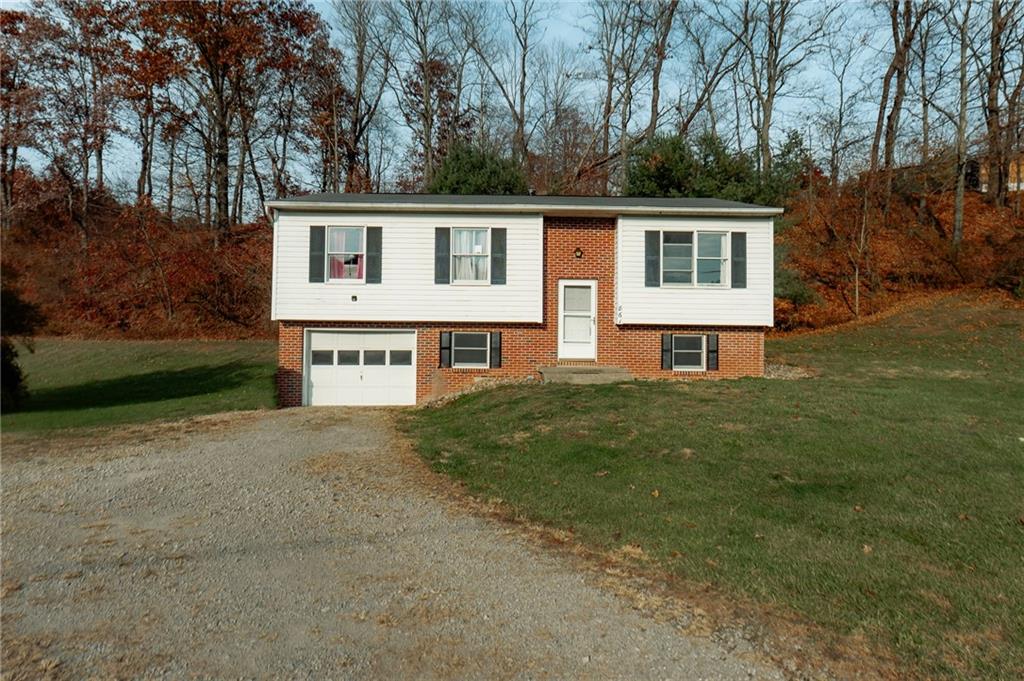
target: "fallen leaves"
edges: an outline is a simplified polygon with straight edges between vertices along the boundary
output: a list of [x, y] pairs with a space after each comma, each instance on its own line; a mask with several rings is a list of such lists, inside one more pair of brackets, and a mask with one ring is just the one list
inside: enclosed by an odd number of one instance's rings
[[862, 547], [862, 552], [866, 555], [871, 555], [873, 552], [873, 548], [872, 546], [868, 544], [864, 544]]
[[658, 489], [654, 489], [651, 493], [652, 497], [656, 498], [660, 497], [660, 492]]
[[647, 561], [648, 557], [646, 553], [640, 545], [630, 543], [622, 546], [616, 553], [622, 558]]
[[594, 473], [594, 477], [601, 478], [605, 477], [609, 474], [609, 470], [602, 470]]

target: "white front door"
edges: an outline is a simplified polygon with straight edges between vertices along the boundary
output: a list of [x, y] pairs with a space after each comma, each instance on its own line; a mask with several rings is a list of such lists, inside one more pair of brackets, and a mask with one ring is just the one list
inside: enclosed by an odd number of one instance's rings
[[392, 332], [388, 331], [310, 331], [308, 359], [308, 405], [390, 405], [415, 403], [415, 333], [411, 331]]
[[560, 280], [559, 285], [558, 349], [558, 359], [577, 359], [592, 360], [596, 359], [596, 294], [597, 282], [592, 280]]

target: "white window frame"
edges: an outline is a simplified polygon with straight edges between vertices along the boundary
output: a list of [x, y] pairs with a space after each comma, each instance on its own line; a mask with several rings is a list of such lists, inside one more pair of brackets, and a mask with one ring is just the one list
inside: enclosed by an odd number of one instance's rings
[[[331, 225], [326, 227], [325, 244], [325, 282], [330, 284], [343, 285], [356, 285], [365, 284], [366, 278], [366, 237], [367, 233], [366, 226], [354, 225]], [[330, 259], [332, 255], [336, 255], [355, 254], [355, 252], [332, 252], [330, 249], [332, 229], [359, 229], [361, 232], [361, 240], [362, 250], [357, 254], [361, 254], [363, 259], [363, 276], [360, 278], [331, 278]]]
[[[720, 230], [670, 229], [659, 231], [659, 278], [660, 286], [670, 288], [674, 287], [685, 288], [731, 288], [731, 274], [730, 269], [731, 263], [731, 232]], [[664, 251], [665, 241], [663, 236], [667, 233], [686, 233], [687, 231], [693, 235], [691, 262], [691, 283], [668, 282], [664, 281], [664, 264], [665, 260]], [[699, 259], [710, 260], [721, 260], [722, 266], [722, 283], [699, 283], [697, 265]], [[724, 241], [722, 258], [699, 258], [699, 238], [700, 234], [709, 235], [716, 235], [722, 237]]]
[[[671, 349], [672, 355], [672, 370], [678, 372], [702, 372], [707, 370], [707, 339], [705, 334], [672, 334], [672, 345]], [[676, 350], [675, 347], [675, 337], [699, 338], [701, 342], [701, 348], [700, 353], [701, 359], [701, 363], [699, 367], [685, 366], [677, 366], [675, 359]], [[688, 351], [679, 351], [683, 353]]]
[[[452, 332], [451, 341], [451, 368], [484, 369], [490, 368], [490, 332], [478, 331], [463, 331], [461, 332]], [[457, 345], [456, 338], [462, 335], [482, 335], [486, 337], [485, 347], [486, 355], [483, 363], [457, 363], [455, 358]], [[464, 349], [479, 349], [474, 347]]]
[[[731, 240], [729, 231], [713, 230], [695, 232], [694, 247], [693, 253], [694, 261], [693, 273], [695, 285], [699, 287], [716, 288], [729, 288], [731, 279], [729, 271]], [[716, 283], [699, 283], [699, 262], [702, 260], [720, 261], [721, 282]], [[700, 257], [699, 239], [700, 235], [712, 235], [721, 238], [722, 242], [721, 257]]]
[[[492, 266], [491, 251], [491, 227], [473, 226], [450, 227], [450, 262], [451, 284], [456, 285], [479, 286], [489, 286], [491, 281]], [[455, 249], [456, 239], [454, 234], [456, 230], [481, 231], [486, 231], [485, 253], [480, 254], [466, 253], [456, 253]], [[456, 257], [482, 257], [486, 257], [487, 268], [484, 279], [474, 280], [456, 279]]]

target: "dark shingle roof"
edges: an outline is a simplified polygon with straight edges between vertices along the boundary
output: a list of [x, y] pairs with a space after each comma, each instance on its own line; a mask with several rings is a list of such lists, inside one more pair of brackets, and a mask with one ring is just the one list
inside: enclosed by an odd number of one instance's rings
[[530, 212], [555, 213], [720, 215], [751, 215], [768, 216], [782, 213], [783, 209], [712, 198], [672, 198], [506, 195], [375, 194], [317, 193], [266, 202], [268, 209], [357, 210], [361, 208], [377, 211], [391, 210], [460, 211]]

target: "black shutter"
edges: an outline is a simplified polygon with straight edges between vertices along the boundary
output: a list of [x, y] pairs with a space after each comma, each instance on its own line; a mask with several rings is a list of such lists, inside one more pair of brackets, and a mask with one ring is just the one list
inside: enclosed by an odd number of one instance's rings
[[502, 360], [501, 353], [502, 349], [501, 342], [501, 332], [490, 332], [490, 368], [501, 368], [502, 364]]
[[450, 228], [435, 228], [435, 284], [450, 284], [450, 265], [451, 261], [450, 252]]
[[382, 280], [381, 276], [382, 260], [382, 227], [366, 227], [366, 269], [365, 282], [368, 284], [379, 284]]
[[491, 284], [496, 285], [502, 285], [506, 284], [506, 228], [491, 228]]
[[439, 364], [441, 368], [446, 368], [451, 367], [451, 344], [452, 336], [451, 332], [440, 332], [440, 360]]
[[654, 230], [650, 231], [645, 231], [645, 287], [660, 287], [661, 264], [660, 261], [661, 239], [661, 235], [659, 231]]
[[731, 284], [732, 288], [746, 288], [747, 284], [746, 233], [740, 232], [733, 232], [731, 235]]
[[668, 333], [663, 333], [661, 339], [661, 365], [662, 369], [670, 370], [673, 368], [672, 345], [672, 334]]
[[325, 262], [326, 228], [323, 226], [310, 226], [309, 254], [309, 283], [323, 283], [325, 280]]
[[717, 371], [719, 367], [718, 336], [717, 334], [708, 334], [706, 337], [707, 355], [706, 368], [709, 371]]

